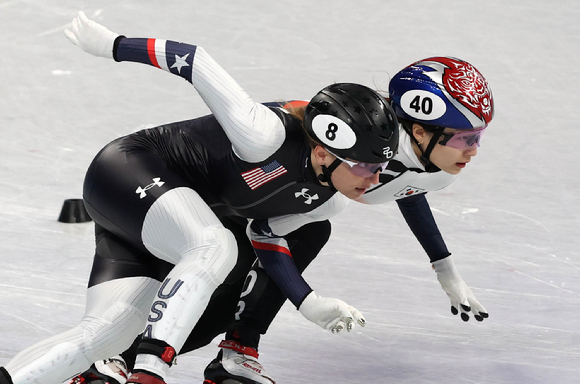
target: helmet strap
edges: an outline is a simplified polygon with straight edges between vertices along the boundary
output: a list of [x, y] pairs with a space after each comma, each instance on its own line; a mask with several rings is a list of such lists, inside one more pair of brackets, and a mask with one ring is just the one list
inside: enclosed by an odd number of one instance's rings
[[334, 191], [336, 192], [337, 190], [334, 186], [331, 180], [331, 176], [332, 172], [343, 162], [338, 158], [333, 161], [333, 163], [328, 167], [322, 164], [322, 174], [317, 175], [318, 180], [321, 182], [328, 183], [329, 187]]
[[433, 135], [426, 149], [423, 151], [417, 139], [411, 134], [412, 139], [413, 139], [419, 148], [423, 155], [420, 158], [421, 163], [425, 166], [425, 170], [428, 172], [437, 172], [441, 169], [431, 162], [430, 157], [432, 151], [437, 143], [445, 128], [440, 126], [433, 131]]

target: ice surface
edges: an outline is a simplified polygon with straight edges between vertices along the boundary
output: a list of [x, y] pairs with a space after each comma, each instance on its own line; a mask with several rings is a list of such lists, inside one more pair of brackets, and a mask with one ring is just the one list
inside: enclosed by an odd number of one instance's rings
[[[321, 0], [317, 1], [142, 1], [0, 0], [0, 261], [0, 333], [0, 365], [30, 344], [74, 326], [82, 316], [86, 284], [93, 254], [92, 224], [63, 224], [56, 221], [64, 199], [80, 197], [84, 172], [95, 153], [108, 141], [137, 129], [205, 114], [208, 110], [188, 82], [149, 67], [92, 57], [70, 44], [61, 32], [80, 9], [112, 30], [133, 37], [160, 37], [204, 46], [256, 100], [308, 98], [325, 85], [337, 81], [360, 82], [386, 90], [389, 75], [416, 60], [435, 55], [450, 55], [468, 60], [486, 76], [495, 94], [496, 114], [478, 155], [451, 187], [428, 196], [439, 225], [464, 279], [491, 315], [484, 323], [463, 322], [449, 313], [449, 301], [437, 282], [426, 256], [405, 224], [395, 204], [371, 207], [354, 204], [333, 221], [334, 232], [330, 242], [305, 276], [321, 295], [339, 297], [360, 309], [367, 316], [368, 326], [343, 336], [326, 333], [301, 317], [290, 305], [285, 306], [261, 344], [261, 361], [278, 383], [559, 383], [577, 383], [580, 372], [580, 256], [578, 250], [580, 190], [577, 147], [580, 142], [579, 115], [580, 2], [570, 0], [458, 1]], [[215, 344], [178, 359], [168, 384], [202, 382], [202, 371], [217, 351]]]

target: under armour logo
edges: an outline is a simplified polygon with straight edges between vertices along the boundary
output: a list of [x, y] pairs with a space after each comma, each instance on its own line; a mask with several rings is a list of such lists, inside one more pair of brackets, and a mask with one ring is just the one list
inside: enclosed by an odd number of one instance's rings
[[317, 194], [314, 194], [312, 197], [310, 194], [306, 193], [309, 189], [308, 188], [304, 188], [300, 191], [302, 192], [297, 192], [295, 193], [295, 197], [297, 198], [301, 196], [305, 198], [306, 200], [303, 202], [306, 204], [311, 204], [313, 200], [318, 200], [319, 198]]
[[138, 187], [135, 193], [140, 194], [140, 199], [142, 199], [147, 196], [146, 191], [154, 187], [155, 186], [161, 187], [165, 183], [159, 178], [153, 178], [153, 183], [150, 184], [144, 187]]

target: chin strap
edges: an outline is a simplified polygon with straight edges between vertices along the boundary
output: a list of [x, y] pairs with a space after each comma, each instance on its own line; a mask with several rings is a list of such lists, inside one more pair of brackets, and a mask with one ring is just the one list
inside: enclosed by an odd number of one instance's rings
[[437, 172], [441, 169], [434, 164], [433, 164], [429, 158], [433, 149], [437, 143], [445, 128], [443, 127], [438, 127], [433, 131], [433, 135], [425, 151], [423, 151], [418, 141], [411, 132], [408, 131], [408, 133], [411, 138], [415, 143], [421, 152], [422, 154], [420, 158], [420, 162], [425, 166], [425, 172]]
[[317, 177], [320, 182], [324, 182], [329, 184], [329, 186], [332, 190], [336, 192], [337, 191], [333, 184], [331, 180], [331, 176], [332, 172], [343, 162], [339, 159], [335, 159], [333, 163], [328, 167], [324, 165], [322, 165], [322, 174], [317, 175]]

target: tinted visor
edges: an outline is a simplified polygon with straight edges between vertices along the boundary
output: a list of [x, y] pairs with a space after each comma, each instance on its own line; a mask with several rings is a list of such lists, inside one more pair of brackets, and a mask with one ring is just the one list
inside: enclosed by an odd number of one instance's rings
[[486, 127], [478, 129], [465, 132], [451, 133], [441, 133], [442, 140], [438, 144], [464, 150], [469, 148], [475, 145], [480, 146], [481, 137], [486, 128]]
[[366, 177], [364, 178], [372, 177], [375, 173], [384, 171], [386, 168], [389, 162], [379, 163], [367, 163], [357, 162], [349, 160], [344, 159], [329, 151], [333, 155], [338, 159], [344, 163], [350, 166], [350, 172], [355, 175], [361, 177]]

